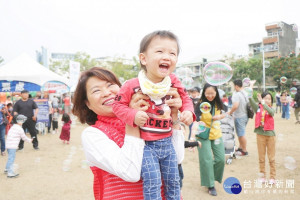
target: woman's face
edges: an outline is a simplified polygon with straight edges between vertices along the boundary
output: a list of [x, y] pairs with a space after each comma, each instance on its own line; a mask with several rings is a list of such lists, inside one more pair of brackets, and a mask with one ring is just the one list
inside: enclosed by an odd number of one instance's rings
[[96, 77], [90, 77], [86, 83], [87, 99], [86, 103], [87, 107], [98, 115], [111, 117], [115, 116], [112, 110], [112, 105], [114, 101], [114, 99], [116, 95], [119, 91], [120, 87], [116, 84], [111, 83], [100, 79]]
[[216, 92], [214, 88], [213, 87], [209, 87], [205, 90], [205, 94], [204, 92], [206, 98], [207, 98], [208, 101], [213, 101], [214, 100], [216, 96]]

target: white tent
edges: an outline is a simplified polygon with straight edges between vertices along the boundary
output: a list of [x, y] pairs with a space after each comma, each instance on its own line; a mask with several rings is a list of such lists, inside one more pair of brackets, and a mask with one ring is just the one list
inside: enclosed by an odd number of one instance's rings
[[21, 54], [21, 55], [12, 61], [2, 66], [0, 66], [0, 80], [14, 80], [27, 82], [34, 83], [40, 86], [43, 86], [46, 82], [53, 81], [58, 81], [63, 83], [69, 86], [69, 80], [51, 71], [42, 65], [37, 62], [29, 56], [26, 54]]

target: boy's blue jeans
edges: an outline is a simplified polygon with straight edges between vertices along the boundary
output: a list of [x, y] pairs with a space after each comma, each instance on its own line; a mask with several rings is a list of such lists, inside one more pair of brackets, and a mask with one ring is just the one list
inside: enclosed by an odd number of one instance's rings
[[[5, 137], [6, 123], [5, 125], [4, 123], [0, 125], [0, 140], [1, 148], [1, 152], [5, 152]], [[0, 114], [2, 114], [1, 112]]]
[[16, 149], [7, 149], [8, 154], [8, 158], [6, 166], [6, 170], [8, 170], [8, 174], [14, 174], [13, 168], [13, 164], [15, 159], [16, 151]]
[[162, 177], [164, 182], [164, 192], [167, 200], [171, 200], [169, 199], [180, 200], [180, 188], [178, 166], [177, 161], [177, 157], [170, 137], [155, 141], [145, 141], [146, 145], [145, 144], [144, 150], [142, 166], [142, 172], [144, 199], [147, 200], [161, 200], [161, 193]]

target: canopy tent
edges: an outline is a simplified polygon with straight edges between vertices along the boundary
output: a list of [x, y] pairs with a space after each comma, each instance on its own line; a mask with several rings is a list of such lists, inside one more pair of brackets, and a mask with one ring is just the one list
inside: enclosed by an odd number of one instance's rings
[[[61, 82], [69, 87], [69, 80], [51, 71], [42, 65], [37, 62], [29, 56], [26, 54], [22, 54], [14, 60], [0, 67], [0, 79], [1, 83], [0, 88], [1, 88], [0, 92], [7, 90], [9, 89], [8, 83], [14, 81], [25, 82], [24, 84], [25, 86], [26, 82], [35, 84], [40, 86], [40, 87], [44, 86], [44, 84], [50, 81], [56, 81]], [[3, 82], [5, 87], [3, 87]]]

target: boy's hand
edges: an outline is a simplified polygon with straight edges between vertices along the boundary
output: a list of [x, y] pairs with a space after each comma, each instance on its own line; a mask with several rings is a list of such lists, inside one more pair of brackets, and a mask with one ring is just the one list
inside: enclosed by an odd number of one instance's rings
[[257, 98], [260, 103], [262, 100], [261, 94], [259, 93], [257, 93]]
[[186, 124], [186, 125], [190, 125], [193, 121], [193, 113], [190, 111], [183, 111], [180, 116], [180, 121]]
[[142, 111], [138, 111], [135, 116], [134, 123], [138, 126], [144, 126], [144, 125], [147, 121], [149, 117], [146, 112]]

